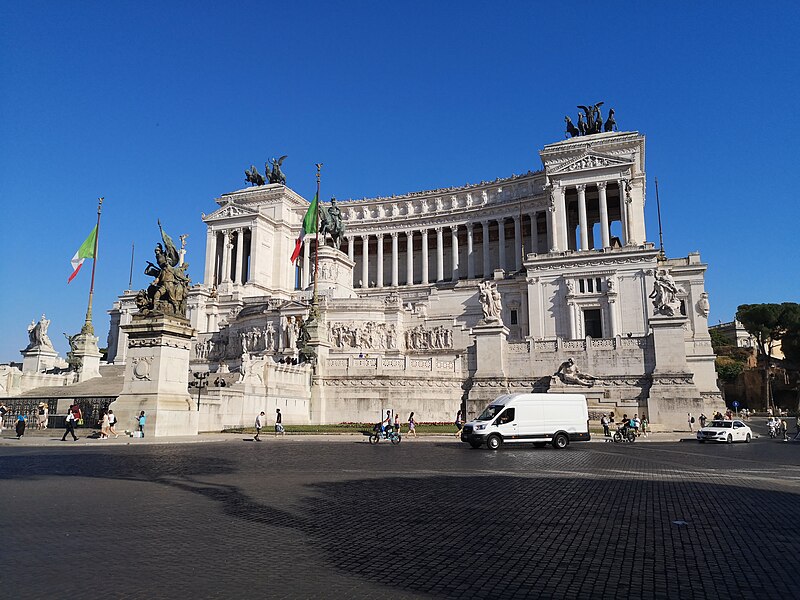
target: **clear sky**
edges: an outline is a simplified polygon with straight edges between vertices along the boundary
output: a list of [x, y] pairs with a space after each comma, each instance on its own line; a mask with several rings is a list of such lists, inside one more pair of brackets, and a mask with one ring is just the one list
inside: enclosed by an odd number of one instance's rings
[[110, 306], [128, 286], [132, 243], [136, 247], [133, 289], [145, 288], [149, 279], [142, 271], [158, 239], [157, 218], [174, 238], [186, 232], [190, 276], [201, 282], [205, 237], [201, 214], [213, 212], [218, 195], [245, 187], [243, 169], [284, 154], [288, 185], [310, 200], [315, 189], [314, 163], [323, 162], [322, 198], [361, 198], [458, 185], [540, 169], [539, 148], [564, 137], [564, 114], [577, 115], [576, 105], [605, 101], [605, 110], [613, 106], [620, 130], [638, 130], [647, 136], [648, 240], [658, 242], [654, 181], [658, 176], [667, 255], [677, 257], [697, 250], [706, 264], [712, 323], [731, 319], [740, 303], [800, 301], [797, 200], [800, 78], [799, 10], [794, 2], [392, 2], [25, 2], [0, 3], [0, 198], [3, 207], [0, 312], [0, 362], [19, 359], [27, 341], [26, 325], [44, 313], [51, 319], [50, 336], [63, 356], [68, 348], [62, 332], [77, 333], [85, 316], [91, 261], [69, 286], [70, 259], [95, 223], [97, 197], [104, 196], [94, 310], [96, 330], [104, 346]]

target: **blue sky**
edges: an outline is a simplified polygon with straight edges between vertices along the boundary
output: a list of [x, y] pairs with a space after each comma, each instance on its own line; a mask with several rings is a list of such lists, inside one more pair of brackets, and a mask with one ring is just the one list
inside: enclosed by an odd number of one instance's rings
[[26, 325], [44, 312], [52, 320], [51, 337], [63, 356], [67, 347], [61, 332], [77, 333], [85, 316], [91, 262], [68, 287], [69, 260], [95, 222], [97, 196], [105, 196], [95, 296], [95, 326], [103, 344], [108, 327], [107, 308], [128, 285], [132, 242], [136, 248], [133, 288], [144, 288], [149, 280], [142, 271], [158, 239], [157, 218], [173, 237], [186, 232], [191, 277], [201, 282], [205, 231], [199, 215], [215, 210], [214, 197], [244, 186], [243, 169], [284, 153], [288, 185], [309, 199], [314, 194], [314, 163], [323, 161], [322, 197], [361, 198], [478, 182], [541, 168], [537, 152], [545, 144], [563, 139], [564, 114], [576, 115], [576, 105], [603, 101], [615, 110], [620, 130], [637, 130], [647, 135], [648, 239], [658, 241], [653, 177], [658, 177], [667, 254], [674, 257], [698, 250], [709, 265], [706, 282], [711, 304], [711, 322], [730, 320], [740, 303], [798, 301], [798, 182], [799, 11], [794, 3], [710, 3], [372, 2], [88, 2], [74, 3], [25, 1], [0, 4], [0, 199], [3, 203], [0, 314], [0, 362], [18, 359], [27, 342]]

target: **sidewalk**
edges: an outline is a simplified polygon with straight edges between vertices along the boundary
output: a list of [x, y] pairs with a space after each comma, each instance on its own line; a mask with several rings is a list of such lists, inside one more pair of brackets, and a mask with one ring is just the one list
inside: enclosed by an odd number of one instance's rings
[[[185, 444], [223, 442], [240, 442], [253, 443], [253, 434], [243, 433], [203, 433], [193, 436], [155, 437], [133, 438], [120, 434], [118, 438], [98, 439], [86, 436], [93, 434], [93, 430], [79, 429], [75, 432], [79, 439], [75, 442], [69, 435], [64, 443], [60, 440], [64, 430], [55, 429], [27, 431], [22, 438], [18, 440], [13, 430], [4, 429], [0, 437], [0, 447], [15, 447], [98, 446]], [[261, 433], [262, 443], [296, 443], [320, 441], [333, 442], [367, 442], [367, 437], [360, 433], [289, 433], [280, 437], [271, 432]], [[695, 434], [687, 432], [672, 432], [668, 433], [650, 433], [648, 437], [640, 436], [635, 443], [695, 441]], [[419, 434], [417, 438], [402, 435], [403, 443], [431, 442], [433, 441], [463, 443], [452, 434], [442, 433], [433, 434]], [[593, 434], [590, 443], [611, 443], [610, 438], [605, 438], [600, 434]]]

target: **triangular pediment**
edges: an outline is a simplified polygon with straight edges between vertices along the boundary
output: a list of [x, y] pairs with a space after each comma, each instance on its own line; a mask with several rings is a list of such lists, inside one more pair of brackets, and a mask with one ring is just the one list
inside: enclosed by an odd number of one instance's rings
[[230, 203], [228, 203], [209, 215], [204, 215], [203, 220], [207, 222], [211, 221], [244, 216], [253, 216], [257, 214], [257, 211]]
[[598, 169], [612, 168], [624, 166], [626, 167], [631, 165], [632, 161], [623, 159], [594, 152], [587, 152], [579, 158], [570, 160], [549, 172], [553, 174], [568, 173]]

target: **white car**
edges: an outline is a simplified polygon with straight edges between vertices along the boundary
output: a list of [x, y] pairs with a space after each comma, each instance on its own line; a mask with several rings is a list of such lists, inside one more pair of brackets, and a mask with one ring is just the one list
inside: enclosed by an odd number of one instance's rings
[[707, 422], [706, 426], [697, 432], [697, 438], [700, 443], [707, 441], [711, 441], [731, 443], [741, 441], [748, 443], [753, 439], [752, 429], [741, 420], [714, 420]]

